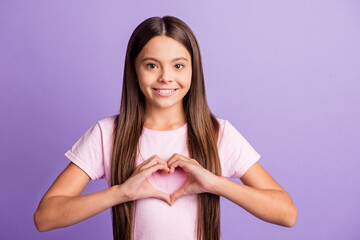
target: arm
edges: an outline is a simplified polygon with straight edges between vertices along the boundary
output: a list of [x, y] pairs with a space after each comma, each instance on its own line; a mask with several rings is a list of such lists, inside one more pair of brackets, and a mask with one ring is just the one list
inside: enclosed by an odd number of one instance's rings
[[81, 193], [90, 180], [90, 177], [81, 169], [78, 166], [71, 162], [58, 177], [40, 201], [39, 205], [34, 214], [34, 220], [37, 230], [41, 232], [63, 227], [66, 227], [82, 221], [95, 215], [103, 211], [112, 206], [127, 201], [120, 186], [114, 186], [105, 190], [80, 196]]
[[122, 185], [115, 185], [105, 190], [79, 196], [90, 180], [90, 177], [78, 166], [71, 162], [57, 178], [41, 200], [37, 209], [34, 214], [34, 222], [38, 231], [42, 232], [58, 228], [66, 227], [77, 223], [87, 219], [113, 206], [129, 201], [150, 197], [157, 198], [169, 202], [169, 197], [168, 195], [153, 188], [147, 179], [152, 173], [161, 170], [167, 173], [169, 170], [164, 161], [160, 160], [158, 156], [153, 156], [148, 160], [136, 167], [132, 176], [126, 180]]
[[294, 226], [297, 216], [297, 211], [290, 197], [287, 193], [262, 167], [258, 162], [252, 165], [240, 179], [244, 185], [231, 181], [223, 177], [215, 175], [203, 167], [195, 160], [176, 153], [168, 160], [168, 165], [172, 174], [175, 168], [180, 167], [189, 175], [184, 185], [170, 196], [170, 202], [171, 206], [179, 197], [189, 194], [195, 194], [207, 192], [222, 196], [230, 200], [255, 216], [265, 221], [276, 224], [288, 227]]
[[250, 213], [259, 218], [265, 221], [283, 226], [290, 227], [294, 226], [297, 218], [297, 210], [292, 201], [289, 195], [267, 172], [258, 162], [251, 166], [240, 179], [244, 184], [244, 185], [234, 182], [223, 177], [218, 177], [218, 179], [212, 187], [210, 192], [224, 197], [228, 199], [243, 208]]

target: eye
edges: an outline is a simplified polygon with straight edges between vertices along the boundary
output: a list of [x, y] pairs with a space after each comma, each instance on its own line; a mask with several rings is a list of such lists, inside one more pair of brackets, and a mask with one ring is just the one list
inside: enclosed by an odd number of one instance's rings
[[150, 63], [146, 64], [146, 67], [149, 68], [154, 69], [152, 68], [157, 68], [157, 66], [156, 65], [152, 63]]
[[183, 64], [177, 64], [174, 66], [176, 69], [180, 69], [184, 68], [184, 65]]

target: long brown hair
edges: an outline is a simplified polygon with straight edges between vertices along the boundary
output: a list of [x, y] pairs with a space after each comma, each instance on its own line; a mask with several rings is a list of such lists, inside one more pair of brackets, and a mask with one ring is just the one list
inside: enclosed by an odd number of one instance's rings
[[[124, 183], [132, 174], [135, 168], [136, 156], [139, 138], [143, 128], [145, 108], [145, 99], [136, 80], [135, 59], [148, 41], [155, 36], [164, 35], [172, 38], [183, 44], [190, 53], [192, 60], [192, 72], [191, 87], [183, 99], [183, 105], [186, 116], [187, 126], [187, 145], [190, 157], [197, 160], [202, 166], [217, 175], [222, 175], [217, 146], [219, 124], [216, 118], [209, 109], [206, 98], [203, 72], [200, 51], [196, 38], [190, 28], [180, 19], [170, 16], [161, 17], [153, 17], [145, 20], [136, 28], [130, 38], [127, 49], [124, 69], [122, 93], [120, 112], [117, 116], [114, 123], [114, 138], [111, 171], [111, 186]], [[200, 193], [198, 197], [198, 207], [197, 236], [199, 240], [220, 240], [219, 196], [208, 193]], [[130, 201], [112, 207], [113, 233], [115, 240], [133, 240], [135, 201]]]

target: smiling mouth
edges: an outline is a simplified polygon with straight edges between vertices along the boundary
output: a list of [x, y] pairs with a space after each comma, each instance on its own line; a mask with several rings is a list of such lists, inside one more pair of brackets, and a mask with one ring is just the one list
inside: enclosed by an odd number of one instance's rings
[[173, 95], [178, 89], [179, 88], [171, 89], [159, 89], [153, 88], [154, 92], [158, 95], [162, 97], [167, 97]]
[[179, 88], [167, 89], [160, 89], [154, 88], [154, 90], [160, 93], [171, 93], [177, 90]]

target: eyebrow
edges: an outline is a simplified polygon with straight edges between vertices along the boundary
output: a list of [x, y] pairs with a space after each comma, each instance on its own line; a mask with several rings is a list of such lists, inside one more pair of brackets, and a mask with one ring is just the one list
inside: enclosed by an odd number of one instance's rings
[[[142, 62], [149, 60], [151, 60], [159, 63], [160, 61], [158, 59], [150, 57], [145, 57], [147, 58], [142, 59]], [[188, 59], [184, 57], [177, 57], [179, 58], [175, 58], [170, 61], [173, 62], [180, 60], [183, 60], [188, 61]]]

